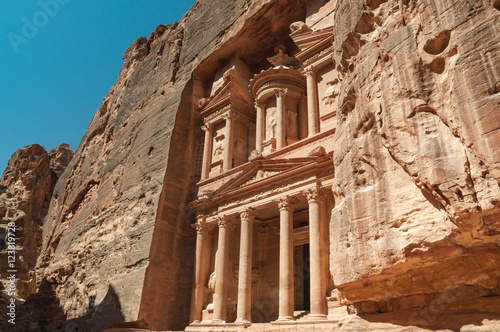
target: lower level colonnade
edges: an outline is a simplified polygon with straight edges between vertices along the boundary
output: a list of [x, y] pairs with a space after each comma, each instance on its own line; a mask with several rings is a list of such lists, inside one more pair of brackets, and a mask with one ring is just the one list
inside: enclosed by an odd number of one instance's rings
[[[200, 215], [195, 226], [197, 231], [194, 282], [190, 318], [191, 326], [202, 325], [218, 325], [228, 323], [227, 308], [228, 304], [227, 294], [230, 275], [230, 237], [239, 236], [239, 260], [235, 274], [237, 280], [236, 313], [234, 323], [246, 325], [252, 323], [252, 290], [254, 269], [252, 265], [253, 261], [261, 262], [261, 250], [267, 250], [261, 235], [256, 244], [265, 248], [253, 248], [254, 238], [254, 226], [260, 230], [268, 227], [264, 221], [258, 219], [260, 210], [270, 207], [257, 206], [250, 208], [245, 208], [240, 213], [213, 217], [208, 221], [206, 216]], [[301, 193], [302, 199], [307, 198], [309, 238], [310, 287], [309, 291], [310, 313], [307, 318], [311, 320], [327, 320], [326, 294], [328, 281], [324, 278], [328, 253], [322, 232], [323, 215], [323, 191], [317, 187]], [[293, 322], [295, 305], [294, 268], [294, 210], [297, 197], [283, 196], [271, 203], [279, 210], [278, 227], [272, 226], [279, 234], [279, 259], [278, 284], [275, 290], [278, 294], [278, 314], [274, 323]], [[215, 236], [217, 239], [214, 270], [209, 281], [207, 276], [210, 275], [212, 247], [215, 243]], [[203, 308], [207, 301], [206, 297], [207, 281], [209, 289], [215, 283], [213, 290], [213, 301]], [[207, 318], [203, 313], [212, 308], [213, 314]], [[235, 232], [239, 222], [239, 234]], [[259, 256], [254, 259], [254, 253]]]

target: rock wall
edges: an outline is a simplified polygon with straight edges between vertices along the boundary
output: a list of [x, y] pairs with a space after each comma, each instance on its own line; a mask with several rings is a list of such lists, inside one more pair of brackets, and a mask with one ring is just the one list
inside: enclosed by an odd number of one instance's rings
[[[487, 316], [498, 311], [500, 269], [499, 236], [500, 218], [499, 155], [500, 99], [498, 86], [500, 81], [500, 42], [498, 1], [444, 1], [420, 0], [413, 1], [337, 1], [334, 29], [335, 63], [342, 76], [334, 158], [336, 180], [334, 191], [336, 200], [331, 222], [331, 255], [330, 268], [343, 303], [348, 304], [352, 313], [381, 313], [488, 297], [496, 302], [478, 307]], [[423, 327], [447, 325], [435, 315], [430, 318], [417, 311], [413, 317], [413, 324], [420, 322]]]
[[[314, 30], [334, 25], [334, 64], [339, 78], [338, 117], [334, 154], [335, 200], [330, 227], [330, 271], [336, 287], [332, 295], [353, 314], [339, 324], [339, 330], [375, 328], [397, 330], [405, 326], [457, 329], [468, 324], [481, 325], [481, 319], [498, 319], [500, 255], [498, 250], [500, 219], [499, 161], [499, 35], [500, 6], [498, 1], [370, 0], [305, 1], [297, 0], [198, 0], [179, 23], [158, 27], [148, 38], [140, 37], [126, 50], [120, 75], [96, 113], [71, 162], [57, 181], [44, 223], [42, 254], [38, 260], [40, 280], [39, 292], [30, 296], [24, 307], [19, 330], [56, 329], [98, 331], [112, 326], [149, 327], [154, 330], [183, 329], [188, 323], [194, 252], [193, 212], [186, 206], [196, 195], [195, 184], [199, 179], [202, 143], [197, 101], [205, 95], [218, 67], [235, 53], [257, 72], [277, 43], [285, 43], [293, 53], [295, 47], [288, 36], [290, 23], [303, 20]], [[435, 305], [447, 305], [440, 312]]]
[[[0, 268], [2, 276], [0, 280], [0, 290], [10, 295], [2, 297], [0, 314], [4, 323], [8, 319], [4, 316], [8, 298], [13, 297], [21, 302], [37, 290], [37, 277], [35, 269], [36, 262], [40, 252], [42, 241], [42, 226], [44, 218], [47, 212], [54, 184], [73, 156], [73, 152], [67, 144], [62, 144], [48, 153], [42, 146], [35, 144], [21, 148], [12, 155], [0, 181]], [[10, 287], [11, 283], [6, 278], [8, 270], [15, 270], [16, 284], [16, 289]], [[8, 239], [14, 236], [15, 256], [15, 261], [8, 260], [12, 251]], [[11, 229], [16, 229], [13, 234]], [[11, 296], [14, 291], [16, 296]], [[15, 265], [10, 266], [9, 262]]]

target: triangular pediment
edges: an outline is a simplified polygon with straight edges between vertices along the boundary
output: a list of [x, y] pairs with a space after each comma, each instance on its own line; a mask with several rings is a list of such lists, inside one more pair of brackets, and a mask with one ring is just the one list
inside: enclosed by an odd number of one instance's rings
[[235, 178], [225, 183], [217, 190], [212, 193], [212, 196], [218, 196], [244, 187], [263, 185], [268, 182], [280, 177], [280, 176], [306, 165], [312, 163], [317, 159], [314, 157], [308, 157], [304, 158], [298, 158], [278, 160], [258, 160], [251, 163]]

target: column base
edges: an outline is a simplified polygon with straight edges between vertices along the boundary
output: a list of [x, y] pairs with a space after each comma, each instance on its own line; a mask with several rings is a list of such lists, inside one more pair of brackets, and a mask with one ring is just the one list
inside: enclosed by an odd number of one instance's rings
[[281, 316], [275, 321], [278, 322], [284, 322], [295, 321], [295, 317], [291, 316]]
[[327, 315], [325, 314], [309, 314], [307, 317], [308, 320], [327, 320]]
[[220, 319], [212, 319], [212, 323], [215, 324], [225, 324], [226, 322], [224, 320]]
[[240, 324], [251, 324], [251, 321], [243, 318], [237, 318], [235, 322], [235, 323]]
[[201, 321], [199, 320], [195, 320], [191, 322], [190, 325], [193, 324], [200, 324]]

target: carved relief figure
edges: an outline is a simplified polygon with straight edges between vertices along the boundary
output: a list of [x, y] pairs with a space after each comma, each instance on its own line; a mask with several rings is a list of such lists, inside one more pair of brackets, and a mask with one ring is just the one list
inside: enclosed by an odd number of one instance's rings
[[224, 139], [224, 135], [220, 135], [220, 136], [215, 137], [215, 142], [213, 150], [213, 162], [220, 160], [223, 158], [224, 144], [223, 145]]
[[266, 119], [266, 139], [268, 140], [272, 138], [276, 137], [277, 118], [276, 117], [276, 108], [270, 108], [267, 110]]

